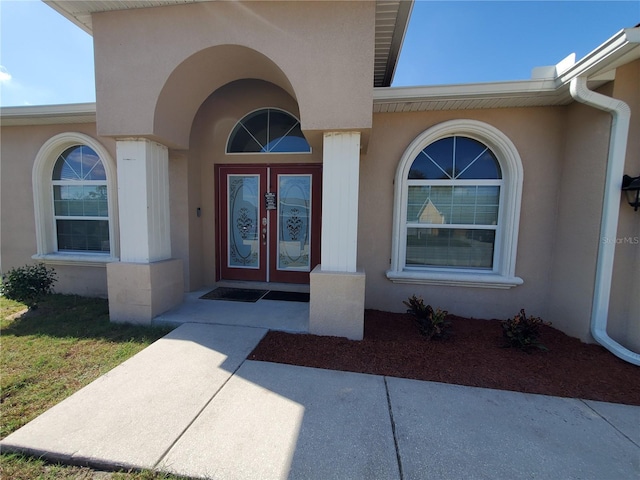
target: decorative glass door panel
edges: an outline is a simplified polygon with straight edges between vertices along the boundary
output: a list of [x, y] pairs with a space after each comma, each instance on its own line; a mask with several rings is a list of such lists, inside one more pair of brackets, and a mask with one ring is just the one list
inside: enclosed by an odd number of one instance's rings
[[227, 215], [228, 255], [228, 267], [259, 269], [260, 265], [260, 238], [259, 225], [261, 220], [260, 211], [260, 180], [259, 175], [228, 175], [228, 211]]
[[218, 191], [217, 222], [217, 279], [258, 281], [263, 282], [308, 283], [310, 272], [320, 261], [321, 182], [321, 165], [284, 165], [270, 166], [250, 165], [216, 166]]
[[311, 254], [310, 250], [311, 240], [311, 221], [310, 217], [312, 197], [312, 175], [278, 175], [278, 241], [277, 270], [284, 270], [310, 272]]
[[263, 167], [228, 166], [216, 168], [218, 190], [216, 231], [217, 259], [216, 277], [232, 280], [263, 281], [267, 271], [267, 238], [262, 225], [265, 215], [263, 201], [263, 197], [267, 187], [267, 180]]

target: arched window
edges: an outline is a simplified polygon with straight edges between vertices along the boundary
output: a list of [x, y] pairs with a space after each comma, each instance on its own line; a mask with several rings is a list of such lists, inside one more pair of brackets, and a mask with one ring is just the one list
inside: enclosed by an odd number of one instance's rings
[[52, 182], [57, 251], [62, 252], [110, 252], [108, 208], [108, 195], [105, 169], [102, 161], [94, 150], [85, 145], [77, 145], [67, 148], [58, 158], [53, 169]]
[[521, 161], [514, 145], [499, 131], [484, 123], [468, 120], [444, 122], [424, 132], [409, 146], [402, 158], [396, 173], [392, 265], [387, 275], [392, 281], [406, 283], [420, 283], [507, 288], [523, 283], [515, 274], [515, 258], [517, 243], [522, 177]]
[[106, 263], [117, 259], [117, 241], [115, 164], [104, 147], [87, 135], [76, 133], [64, 133], [54, 137], [44, 144], [37, 155], [33, 170], [33, 181], [38, 253], [34, 258], [57, 263]]
[[283, 110], [271, 108], [266, 108], [249, 113], [238, 122], [232, 131], [227, 144], [227, 153], [310, 153], [311, 149], [300, 128], [300, 123], [294, 116]]

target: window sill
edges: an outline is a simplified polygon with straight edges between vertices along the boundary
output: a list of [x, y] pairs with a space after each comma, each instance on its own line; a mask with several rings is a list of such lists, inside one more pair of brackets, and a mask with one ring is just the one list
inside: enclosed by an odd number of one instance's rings
[[390, 270], [386, 272], [386, 277], [394, 283], [409, 284], [415, 284], [470, 287], [483, 288], [509, 289], [523, 284], [523, 280], [515, 276], [506, 276], [494, 273], [464, 273], [442, 272], [420, 271], [394, 271]]
[[107, 263], [119, 262], [118, 258], [107, 255], [71, 253], [51, 253], [47, 254], [37, 254], [32, 256], [32, 259], [51, 265], [69, 265], [76, 266], [99, 267], [105, 267]]

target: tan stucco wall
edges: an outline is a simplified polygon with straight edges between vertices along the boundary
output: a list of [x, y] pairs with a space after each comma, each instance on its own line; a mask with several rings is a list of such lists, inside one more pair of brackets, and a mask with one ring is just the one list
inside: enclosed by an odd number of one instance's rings
[[[65, 132], [80, 132], [97, 139], [115, 159], [115, 144], [114, 140], [97, 137], [95, 124], [67, 124], [65, 125], [19, 126], [2, 126], [0, 148], [0, 178], [1, 182], [0, 195], [0, 215], [1, 219], [0, 242], [0, 269], [4, 272], [12, 268], [34, 263], [31, 257], [37, 253], [32, 178], [33, 165], [37, 154], [42, 145], [53, 136]], [[55, 285], [55, 291], [62, 293], [75, 293], [87, 296], [107, 296], [106, 267], [99, 267], [55, 265], [58, 281]]]
[[[220, 88], [205, 101], [197, 114], [193, 124], [189, 151], [185, 153], [186, 159], [175, 160], [170, 157], [172, 173], [180, 172], [180, 179], [171, 177], [172, 197], [174, 184], [180, 183], [182, 192], [188, 190], [187, 212], [183, 207], [185, 200], [184, 194], [172, 198], [172, 248], [175, 258], [181, 258], [181, 252], [189, 252], [189, 257], [183, 257], [189, 290], [193, 290], [205, 285], [212, 285], [215, 281], [215, 264], [216, 232], [215, 227], [216, 205], [215, 164], [247, 164], [322, 163], [321, 151], [313, 150], [311, 154], [226, 154], [226, 143], [233, 128], [240, 119], [253, 110], [269, 107], [284, 109], [295, 116], [299, 116], [298, 104], [287, 92], [271, 83], [258, 80], [240, 80]], [[201, 208], [201, 217], [196, 216], [197, 207]], [[189, 231], [188, 239], [178, 237]]]
[[[610, 308], [608, 332], [612, 338], [635, 351], [640, 351], [640, 211], [636, 212], [629, 206], [624, 195], [622, 195], [616, 247]], [[631, 176], [640, 176], [640, 60], [617, 69], [613, 93], [614, 97], [625, 101], [632, 111], [625, 167], [625, 173]]]
[[[590, 321], [606, 164], [611, 120], [609, 115], [578, 103], [564, 107], [476, 111], [375, 114], [369, 151], [361, 163], [358, 262], [367, 272], [366, 307], [403, 312], [402, 300], [413, 294], [422, 295], [427, 302], [456, 314], [485, 318], [506, 318], [524, 307], [529, 314], [541, 316], [569, 334], [591, 343]], [[507, 290], [475, 288], [409, 285], [394, 285], [384, 276], [390, 262], [394, 180], [397, 165], [404, 150], [419, 133], [443, 121], [464, 118], [480, 120], [497, 128], [510, 138], [517, 148], [523, 162], [524, 180], [516, 272], [524, 281], [523, 285]], [[612, 337], [636, 352], [640, 348], [640, 229], [636, 214], [621, 197], [620, 223], [617, 243], [608, 330]], [[601, 88], [600, 93], [623, 99], [633, 110], [625, 172], [634, 176], [640, 174], [640, 158], [636, 155], [640, 148], [640, 61], [618, 70], [616, 81]]]
[[231, 81], [243, 78], [262, 78], [280, 86], [299, 101], [302, 129], [311, 133], [329, 129], [369, 129], [371, 118], [375, 23], [375, 2], [266, 2], [211, 2], [165, 7], [99, 13], [92, 16], [95, 52], [98, 129], [101, 135], [150, 136], [169, 146], [188, 147], [190, 129], [194, 115], [202, 103], [213, 91]]
[[[620, 221], [617, 238], [600, 238], [600, 223], [611, 119], [609, 114], [575, 102], [568, 107], [566, 145], [562, 162], [561, 185], [558, 207], [557, 234], [550, 280], [549, 306], [552, 313], [550, 319], [558, 328], [585, 341], [593, 341], [590, 332], [590, 324], [598, 248], [601, 241], [617, 242], [607, 330], [614, 340], [635, 351], [640, 350], [640, 240], [638, 217], [620, 194]], [[639, 61], [616, 71], [616, 80], [600, 89], [599, 93], [624, 100], [631, 108], [632, 114], [629, 134], [625, 172], [634, 176], [640, 173], [640, 162], [637, 155], [640, 147]]]
[[[559, 168], [563, 149], [563, 126], [565, 119], [565, 108], [550, 108], [511, 109], [441, 112], [375, 114], [371, 139], [368, 152], [361, 162], [358, 261], [367, 274], [366, 307], [397, 312], [407, 309], [401, 302], [413, 294], [421, 295], [432, 306], [448, 310], [452, 313], [480, 318], [502, 318], [513, 315], [523, 307], [531, 314], [546, 317], [549, 313], [547, 304], [548, 282], [554, 240]], [[488, 123], [500, 130], [514, 143], [521, 157], [524, 171], [524, 180], [516, 272], [524, 281], [523, 285], [507, 290], [484, 288], [454, 287], [394, 284], [386, 278], [385, 273], [390, 267], [394, 182], [397, 167], [404, 150], [423, 131], [441, 122], [455, 119], [473, 119]]]
[[549, 305], [553, 313], [549, 319], [559, 328], [573, 336], [592, 341], [589, 333], [591, 309], [594, 287], [596, 262], [599, 238], [599, 220], [601, 215], [610, 122], [609, 115], [578, 103], [568, 106], [566, 141], [565, 149], [560, 160], [561, 164], [560, 180], [562, 187], [559, 192], [558, 201], [557, 232], [555, 240], [550, 285]]
[[[506, 318], [524, 307], [529, 314], [538, 315], [569, 334], [590, 342], [589, 326], [604, 178], [610, 123], [609, 115], [578, 103], [563, 107], [374, 114], [369, 150], [362, 156], [360, 169], [358, 265], [366, 271], [366, 307], [392, 311], [404, 311], [402, 301], [413, 294], [423, 295], [427, 302], [456, 314], [485, 318]], [[516, 273], [525, 283], [509, 290], [392, 284], [385, 276], [390, 260], [395, 172], [404, 150], [422, 132], [438, 123], [456, 119], [472, 119], [486, 122], [503, 132], [515, 145], [523, 162], [524, 178]], [[322, 148], [315, 148], [311, 155], [225, 155], [226, 140], [235, 123], [247, 113], [262, 107], [277, 107], [300, 116], [300, 104], [289, 92], [271, 83], [258, 80], [240, 80], [218, 88], [199, 108], [190, 131], [190, 149], [169, 152], [172, 257], [183, 260], [186, 291], [210, 285], [215, 281], [215, 165], [241, 163], [322, 163]], [[115, 159], [115, 140], [97, 136], [94, 124], [2, 128], [0, 265], [3, 270], [32, 262], [31, 257], [36, 252], [31, 171], [36, 154], [43, 143], [58, 133], [75, 131], [91, 135], [104, 145]], [[621, 198], [619, 237], [616, 253], [608, 332], [624, 345], [637, 351], [640, 347], [640, 236], [638, 216]], [[625, 100], [633, 110], [625, 173], [640, 175], [640, 90], [640, 61], [618, 70], [616, 82], [599, 91]], [[106, 296], [106, 268], [58, 266], [57, 291]]]
[[191, 291], [192, 278], [195, 279], [194, 289], [201, 285], [199, 270], [201, 251], [198, 247], [199, 243], [191, 240], [200, 238], [199, 232], [200, 222], [196, 214], [196, 207], [200, 193], [199, 184], [193, 181], [194, 174], [190, 176], [188, 151], [169, 151], [169, 160], [170, 220], [172, 258], [181, 259], [183, 264], [183, 283], [185, 291]]

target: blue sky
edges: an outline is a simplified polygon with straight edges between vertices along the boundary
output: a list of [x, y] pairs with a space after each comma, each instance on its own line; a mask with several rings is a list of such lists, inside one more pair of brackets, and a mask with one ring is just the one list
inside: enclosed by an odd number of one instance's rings
[[[640, 24], [640, 0], [628, 1], [443, 1], [417, 0], [394, 80], [393, 86], [408, 86], [522, 80], [530, 78], [532, 67], [555, 64], [571, 53], [581, 58], [623, 28]], [[5, 106], [95, 102], [92, 37], [38, 0], [0, 0], [0, 105]]]

